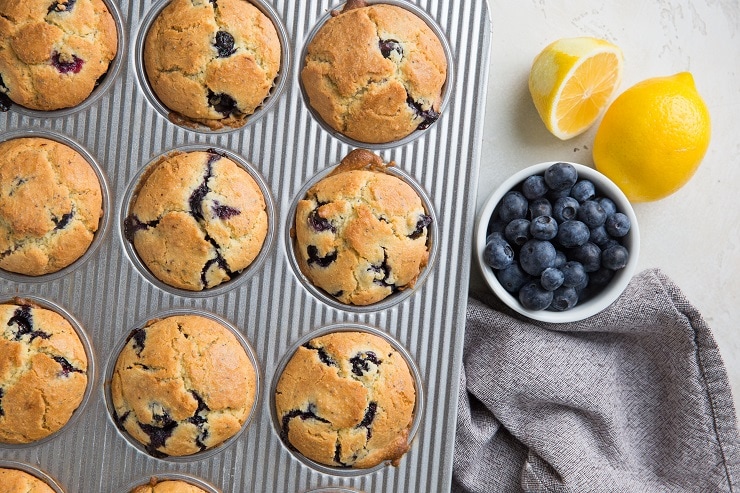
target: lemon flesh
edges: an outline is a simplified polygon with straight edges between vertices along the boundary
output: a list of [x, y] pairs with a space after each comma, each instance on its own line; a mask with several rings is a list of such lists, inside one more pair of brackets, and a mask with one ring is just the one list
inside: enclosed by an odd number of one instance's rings
[[592, 126], [604, 111], [621, 82], [623, 67], [623, 54], [618, 46], [601, 39], [591, 37], [562, 38], [547, 46], [534, 59], [529, 76], [529, 90], [536, 108], [547, 129], [558, 138], [566, 140], [582, 133]]
[[711, 134], [710, 116], [707, 107], [696, 89], [693, 77], [688, 71], [670, 76], [647, 79], [625, 90], [608, 108], [597, 130], [593, 146], [593, 156], [595, 167], [617, 184], [632, 203], [658, 200], [672, 194], [685, 185], [696, 172], [708, 148]]

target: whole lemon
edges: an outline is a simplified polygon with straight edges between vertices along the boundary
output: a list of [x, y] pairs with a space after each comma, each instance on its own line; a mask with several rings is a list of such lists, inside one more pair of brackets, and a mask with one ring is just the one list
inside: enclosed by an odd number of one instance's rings
[[640, 202], [659, 200], [675, 192], [688, 182], [699, 166], [708, 148], [711, 133], [709, 111], [695, 87], [693, 76], [687, 71], [670, 76], [647, 79], [629, 88], [616, 98], [607, 110], [597, 130], [593, 146], [593, 156], [595, 167], [619, 186], [631, 202]]

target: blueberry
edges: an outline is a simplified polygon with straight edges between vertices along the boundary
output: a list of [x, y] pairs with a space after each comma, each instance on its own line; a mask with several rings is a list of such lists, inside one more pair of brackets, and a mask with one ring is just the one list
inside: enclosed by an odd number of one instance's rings
[[602, 197], [596, 200], [602, 207], [606, 213], [607, 217], [617, 212], [617, 207], [613, 200], [606, 197]]
[[525, 197], [530, 200], [541, 197], [544, 197], [549, 190], [542, 175], [532, 175], [526, 178], [522, 184], [522, 192]]
[[320, 256], [318, 248], [314, 245], [307, 245], [307, 252], [308, 258], [307, 262], [309, 266], [314, 263], [321, 267], [327, 267], [337, 259], [338, 253], [336, 250], [330, 252], [323, 257]]
[[532, 237], [531, 236], [529, 231], [530, 227], [530, 220], [523, 218], [518, 218], [509, 222], [504, 231], [504, 236], [509, 242], [518, 246], [521, 246]]
[[606, 267], [602, 266], [601, 268], [594, 272], [589, 274], [589, 287], [595, 289], [600, 290], [610, 282], [614, 275], [614, 271]]
[[590, 235], [589, 240], [590, 241], [601, 247], [609, 241], [610, 237], [603, 225], [596, 228], [592, 228], [590, 231]]
[[514, 252], [512, 248], [506, 240], [495, 234], [486, 244], [483, 254], [483, 259], [485, 263], [494, 269], [501, 269], [506, 267], [512, 263], [514, 258]]
[[609, 269], [616, 270], [624, 268], [627, 264], [629, 259], [629, 252], [623, 245], [615, 245], [604, 250], [601, 257], [601, 262], [603, 266]]
[[531, 281], [520, 288], [518, 295], [520, 302], [525, 309], [538, 311], [546, 309], [551, 304], [553, 297], [553, 292], [543, 289], [537, 281]]
[[555, 262], [554, 267], [558, 269], [562, 268], [566, 263], [567, 262], [567, 258], [564, 252], [560, 250], [556, 250], [556, 258]]
[[574, 166], [568, 163], [561, 163], [556, 163], [547, 168], [544, 174], [544, 179], [549, 188], [556, 191], [562, 191], [571, 188], [577, 182], [578, 176], [577, 171]]
[[561, 197], [555, 201], [553, 208], [553, 217], [559, 222], [575, 219], [580, 205], [577, 200], [571, 197]]
[[229, 33], [225, 31], [218, 31], [215, 37], [215, 41], [214, 45], [218, 53], [218, 58], [225, 58], [230, 56], [236, 52], [235, 43], [233, 36]]
[[491, 218], [489, 222], [488, 229], [489, 234], [493, 232], [503, 233], [508, 222], [504, 221], [496, 216]]
[[80, 72], [84, 63], [84, 61], [76, 56], [77, 55], [72, 55], [72, 59], [70, 60], [67, 58], [62, 58], [61, 54], [55, 51], [52, 55], [52, 64], [60, 73], [65, 74], [71, 72], [76, 74]]
[[77, 0], [56, 0], [48, 7], [47, 13], [56, 12], [70, 12], [73, 8]]
[[589, 278], [582, 264], [576, 261], [568, 261], [561, 269], [564, 276], [564, 280], [563, 285], [569, 287], [575, 287], [587, 283]]
[[502, 239], [505, 240], [505, 238], [503, 232], [501, 232], [495, 231], [497, 232], [492, 232], [487, 235], [486, 239], [486, 243], [487, 243], [491, 242], [494, 238], [498, 239]]
[[209, 89], [207, 95], [208, 104], [214, 108], [217, 112], [221, 113], [224, 117], [228, 117], [230, 114], [238, 112], [237, 103], [232, 97], [224, 93], [215, 93]]
[[616, 238], [625, 236], [629, 231], [631, 227], [631, 223], [628, 217], [624, 214], [620, 212], [616, 212], [608, 217], [606, 220], [605, 227], [608, 234]]
[[577, 290], [575, 288], [562, 286], [554, 291], [552, 302], [548, 307], [555, 311], [564, 311], [573, 308], [577, 303], [579, 298]]
[[595, 228], [604, 224], [606, 220], [607, 216], [605, 211], [597, 201], [587, 200], [581, 204], [577, 212], [577, 219], [583, 222], [590, 228]]
[[557, 237], [558, 242], [565, 248], [570, 248], [582, 245], [587, 242], [590, 235], [590, 230], [583, 222], [576, 220], [566, 220], [559, 225]]
[[213, 214], [220, 219], [225, 220], [230, 218], [241, 214], [241, 211], [237, 209], [227, 205], [222, 204], [215, 200], [212, 206]]
[[522, 286], [528, 281], [530, 280], [529, 276], [523, 271], [518, 263], [514, 262], [503, 269], [496, 271], [495, 274], [498, 280], [506, 290], [512, 293], [517, 293]]
[[532, 237], [539, 240], [550, 240], [556, 237], [558, 230], [558, 225], [555, 219], [550, 216], [545, 215], [543, 216], [539, 216], [533, 219], [530, 224], [529, 231]]
[[588, 299], [596, 295], [603, 290], [604, 287], [610, 282], [614, 275], [614, 271], [613, 270], [603, 267], [598, 270], [589, 274], [588, 286], [584, 289], [581, 290], [580, 299], [583, 300]]
[[528, 210], [528, 201], [520, 192], [514, 191], [508, 191], [503, 197], [499, 206], [499, 217], [508, 223], [514, 219], [521, 218], [525, 218]]
[[550, 201], [554, 203], [558, 199], [564, 197], [570, 197], [570, 192], [571, 188], [567, 188], [563, 190], [549, 190], [546, 196]]
[[379, 43], [379, 48], [384, 58], [391, 58], [394, 51], [399, 57], [403, 57], [403, 49], [399, 42], [393, 39], [385, 40], [380, 39], [378, 45]]
[[582, 264], [585, 271], [588, 272], [596, 272], [601, 266], [601, 250], [595, 243], [587, 242], [584, 244], [571, 249], [569, 258]]
[[418, 219], [413, 232], [407, 236], [412, 239], [416, 239], [421, 237], [427, 227], [431, 224], [433, 220], [431, 216], [425, 214], [421, 214]]
[[553, 267], [557, 256], [555, 248], [550, 241], [537, 240], [533, 239], [523, 245], [520, 251], [520, 264], [523, 270], [529, 274], [535, 276], [539, 276], [547, 267]]
[[543, 288], [549, 291], [554, 291], [562, 285], [564, 281], [564, 275], [562, 271], [554, 267], [550, 267], [543, 271], [540, 277], [540, 283]]
[[336, 232], [336, 229], [331, 223], [328, 219], [324, 218], [319, 215], [318, 208], [312, 210], [309, 214], [307, 218], [307, 222], [312, 229], [317, 232], [329, 231]]
[[549, 200], [543, 197], [541, 198], [537, 198], [529, 202], [528, 213], [528, 217], [531, 219], [541, 216], [552, 216], [552, 206]]
[[426, 110], [423, 109], [422, 104], [416, 101], [408, 94], [406, 102], [408, 106], [410, 106], [417, 116], [418, 116], [424, 120], [417, 126], [417, 130], [423, 130], [427, 128], [439, 118], [440, 114], [432, 107]]
[[570, 196], [574, 198], [581, 203], [594, 198], [595, 196], [595, 188], [594, 183], [587, 179], [582, 179], [577, 182], [572, 188], [570, 192]]

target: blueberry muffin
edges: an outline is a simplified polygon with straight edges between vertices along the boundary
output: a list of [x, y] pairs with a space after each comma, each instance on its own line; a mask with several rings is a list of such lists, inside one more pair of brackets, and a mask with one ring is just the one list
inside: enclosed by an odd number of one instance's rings
[[335, 467], [370, 468], [388, 460], [395, 466], [409, 449], [409, 435], [413, 420], [416, 395], [414, 381], [406, 361], [400, 353], [381, 337], [365, 332], [334, 332], [315, 338], [298, 348], [284, 369], [276, 386], [275, 401], [277, 417], [281, 428], [281, 437], [285, 443], [313, 461]]
[[82, 155], [67, 145], [49, 139], [32, 137], [13, 139], [0, 144], [0, 218], [0, 269], [33, 277], [55, 272], [73, 263], [87, 251], [93, 240], [103, 213], [101, 185], [95, 172]]
[[277, 31], [269, 18], [247, 0], [173, 0], [165, 7], [154, 21], [146, 37], [143, 54], [147, 78], [155, 94], [171, 112], [170, 119], [178, 123], [195, 127], [202, 125], [215, 129], [242, 126], [268, 96], [277, 76], [281, 62], [281, 47]]
[[379, 301], [397, 291], [413, 287], [429, 258], [428, 231], [432, 219], [425, 210], [421, 199], [409, 184], [387, 172], [386, 165], [378, 155], [363, 149], [356, 149], [349, 153], [335, 170], [308, 190], [307, 195], [297, 203], [295, 223], [295, 254], [302, 273], [315, 285], [345, 304], [368, 305]]
[[212, 149], [207, 151], [175, 152], [164, 157], [142, 176], [124, 224], [126, 238], [133, 243], [137, 254], [153, 275], [166, 284], [183, 290], [198, 291], [216, 286], [232, 278], [250, 265], [260, 252], [268, 232], [268, 220], [264, 195], [257, 183], [247, 171], [225, 156]]
[[156, 477], [152, 477], [149, 483], [134, 488], [130, 493], [207, 493], [202, 489], [185, 481], [179, 480], [170, 480], [158, 481]]
[[32, 302], [17, 298], [0, 305], [0, 408], [0, 442], [14, 444], [30, 443], [44, 438], [61, 429], [69, 420], [82, 401], [88, 382], [87, 370], [88, 362], [84, 347], [75, 330], [63, 316], [51, 310], [43, 308]]
[[4, 493], [54, 493], [54, 491], [47, 483], [36, 477], [22, 470], [9, 468], [0, 468], [0, 484]]
[[439, 39], [424, 21], [408, 10], [388, 4], [365, 5], [363, 1], [349, 1], [341, 12], [336, 12], [319, 30], [308, 46], [301, 78], [310, 105], [330, 127], [350, 138], [364, 143], [385, 143], [402, 139], [416, 130], [422, 130], [438, 119], [442, 97], [442, 89], [447, 77], [447, 64], [444, 50]]
[[186, 456], [213, 448], [238, 433], [250, 415], [255, 400], [257, 380], [254, 366], [242, 345], [228, 329], [214, 320], [200, 315], [175, 315], [160, 319], [152, 320], [146, 326], [133, 330], [117, 359], [111, 380], [111, 395], [116, 425], [144, 446], [148, 453], [155, 457]]
[[2, 96], [2, 109], [7, 110], [12, 102], [34, 110], [56, 110], [76, 106], [87, 98], [107, 71], [118, 50], [118, 39], [114, 20], [103, 0], [0, 0], [0, 92]]

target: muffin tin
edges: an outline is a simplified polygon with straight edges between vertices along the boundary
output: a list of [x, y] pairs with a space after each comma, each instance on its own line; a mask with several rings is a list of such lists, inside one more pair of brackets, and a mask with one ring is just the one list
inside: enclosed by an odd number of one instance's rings
[[[434, 0], [413, 0], [408, 3], [435, 21], [456, 67], [447, 84], [449, 95], [441, 118], [427, 130], [378, 151], [385, 162], [392, 161], [424, 192], [435, 215], [434, 247], [436, 260], [430, 264], [426, 280], [404, 298], [363, 311], [332, 304], [311, 292], [291, 265], [288, 241], [273, 241], [257, 269], [228, 289], [199, 296], [164, 289], [141, 274], [131, 261], [121, 234], [103, 234], [91, 255], [57, 277], [37, 280], [0, 275], [0, 292], [4, 298], [37, 296], [72, 312], [89, 337], [94, 355], [106, 362], [136, 322], [172, 310], [209, 312], [235, 326], [254, 349], [262, 378], [271, 382], [281, 360], [297, 342], [327, 326], [359, 324], [388, 335], [406, 350], [419, 373], [424, 396], [414, 441], [398, 467], [387, 466], [354, 474], [337, 474], [302, 462], [284, 446], [272, 423], [270, 385], [262, 385], [250, 426], [229, 445], [199, 460], [169, 461], [150, 457], [124, 439], [109, 417], [105, 400], [106, 378], [98, 378], [92, 393], [76, 419], [50, 440], [20, 448], [0, 446], [0, 459], [37, 468], [54, 478], [65, 492], [114, 492], [141, 479], [166, 473], [198, 478], [222, 492], [267, 491], [293, 493], [334, 487], [363, 492], [400, 491], [444, 491], [450, 489], [456, 414], [475, 203], [490, 52], [490, 20], [486, 2], [457, 3]], [[311, 178], [334, 166], [355, 146], [326, 131], [305, 106], [293, 61], [299, 59], [310, 31], [331, 11], [344, 6], [327, 0], [300, 3], [277, 0], [263, 2], [284, 27], [286, 64], [268, 107], [243, 128], [220, 132], [185, 129], [167, 120], [143, 88], [137, 72], [136, 37], [155, 8], [161, 8], [162, 1], [106, 0], [120, 16], [120, 55], [94, 98], [67, 112], [46, 114], [15, 107], [0, 116], [2, 135], [54, 134], [85, 149], [99, 166], [109, 189], [110, 230], [118, 232], [127, 189], [144, 166], [157, 156], [186, 146], [214, 147], [241, 158], [261, 176], [272, 198], [275, 238], [287, 239], [292, 205]]]

